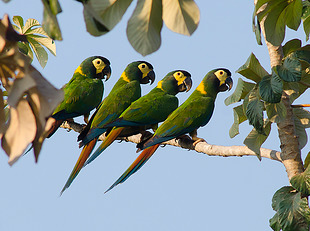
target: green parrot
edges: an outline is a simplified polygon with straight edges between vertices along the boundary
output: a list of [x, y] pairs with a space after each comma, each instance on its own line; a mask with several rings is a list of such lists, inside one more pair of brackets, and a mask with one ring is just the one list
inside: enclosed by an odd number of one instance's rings
[[124, 71], [119, 79], [116, 83], [107, 97], [102, 102], [91, 118], [87, 125], [78, 137], [78, 142], [80, 139], [80, 147], [84, 146], [75, 166], [61, 192], [61, 195], [65, 189], [69, 187], [74, 179], [80, 171], [93, 149], [99, 136], [108, 130], [105, 125], [117, 119], [124, 110], [133, 102], [141, 97], [141, 89], [140, 84], [146, 84], [150, 82], [153, 83], [155, 79], [155, 74], [153, 70], [153, 66], [149, 63], [144, 61], [137, 61], [129, 64]]
[[203, 139], [197, 137], [197, 130], [198, 128], [206, 125], [209, 121], [212, 115], [214, 109], [216, 97], [218, 93], [231, 89], [233, 84], [230, 71], [224, 68], [218, 68], [207, 73], [203, 80], [196, 89], [183, 104], [170, 114], [166, 120], [159, 126], [151, 138], [137, 145], [138, 150], [144, 150], [124, 173], [106, 192], [110, 190], [117, 185], [124, 182], [127, 179], [144, 165], [157, 149], [161, 143], [184, 135], [188, 132], [194, 141], [194, 145], [203, 140]]
[[79, 116], [84, 115], [84, 120], [87, 124], [90, 111], [97, 107], [100, 103], [102, 99], [104, 88], [102, 80], [106, 77], [106, 81], [110, 78], [111, 72], [110, 64], [109, 60], [103, 57], [99, 56], [93, 56], [84, 60], [75, 71], [70, 81], [63, 87], [64, 93], [64, 99], [57, 108], [56, 108], [51, 117], [52, 117], [56, 120], [47, 134], [47, 138], [51, 137], [65, 120], [71, 120], [75, 117]]
[[116, 120], [106, 125], [105, 127], [113, 127], [105, 139], [93, 154], [87, 161], [84, 166], [90, 163], [104, 151], [122, 132], [126, 127], [139, 126], [143, 127], [148, 126], [156, 128], [158, 123], [164, 121], [172, 111], [174, 111], [178, 106], [178, 99], [175, 95], [180, 92], [188, 91], [191, 89], [192, 83], [191, 75], [187, 71], [181, 70], [174, 70], [176, 71], [169, 72], [162, 80], [158, 82], [157, 86], [146, 95], [133, 102]]

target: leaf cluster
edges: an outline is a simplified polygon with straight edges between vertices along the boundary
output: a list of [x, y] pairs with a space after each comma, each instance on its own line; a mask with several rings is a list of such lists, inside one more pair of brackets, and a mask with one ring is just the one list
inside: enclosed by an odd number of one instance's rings
[[[302, 47], [300, 40], [295, 39], [286, 43], [283, 48], [284, 52], [284, 57], [281, 65], [274, 67], [269, 74], [260, 64], [254, 54], [251, 54], [246, 63], [236, 71], [251, 82], [239, 78], [235, 91], [225, 100], [225, 104], [228, 105], [242, 101], [242, 104], [233, 108], [234, 116], [234, 122], [229, 132], [231, 139], [239, 133], [239, 124], [247, 120], [254, 128], [246, 138], [244, 144], [256, 153], [259, 159], [261, 159], [260, 152], [260, 148], [267, 138], [270, 133], [272, 123], [279, 123], [286, 117], [286, 110], [282, 100], [282, 95], [284, 91], [289, 94], [292, 102], [302, 94], [309, 86], [310, 78], [309, 72], [310, 60], [310, 54], [309, 45]], [[297, 134], [299, 137], [300, 148], [303, 148], [307, 142], [307, 135], [305, 131], [309, 126], [310, 112], [300, 108], [295, 108], [294, 111], [295, 116], [294, 120]]]
[[[138, 0], [135, 8], [127, 24], [127, 37], [130, 43], [135, 50], [144, 56], [158, 50], [161, 44], [161, 31], [164, 22], [167, 27], [174, 32], [186, 35], [191, 35], [197, 29], [200, 18], [200, 12], [194, 0]], [[87, 31], [94, 36], [100, 36], [109, 32], [117, 25], [131, 4], [133, 0], [77, 0], [83, 4], [83, 13]], [[44, 7], [44, 13], [43, 28], [51, 38], [58, 40], [62, 40], [60, 28], [56, 16], [62, 11], [58, 0], [42, 0]]]
[[41, 66], [44, 68], [46, 64], [48, 59], [48, 55], [46, 51], [43, 47], [45, 47], [56, 57], [56, 47], [54, 42], [43, 29], [38, 21], [34, 19], [28, 19], [25, 24], [21, 16], [13, 16], [13, 22], [17, 25], [13, 25], [13, 27], [20, 35], [25, 35], [26, 41], [22, 41], [18, 42], [18, 46], [20, 51], [24, 54], [28, 56], [33, 60], [33, 52], [34, 52]]
[[45, 132], [50, 126], [52, 121], [48, 118], [56, 107], [63, 99], [63, 92], [55, 88], [31, 65], [31, 61], [29, 57], [24, 55], [19, 51], [18, 42], [23, 42], [27, 41], [26, 36], [18, 34], [13, 28], [7, 15], [0, 21], [0, 79], [3, 87], [0, 91], [0, 134], [2, 147], [9, 157], [9, 164], [13, 164], [22, 154], [29, 144], [32, 143], [36, 159], [38, 158], [42, 143], [45, 137]]

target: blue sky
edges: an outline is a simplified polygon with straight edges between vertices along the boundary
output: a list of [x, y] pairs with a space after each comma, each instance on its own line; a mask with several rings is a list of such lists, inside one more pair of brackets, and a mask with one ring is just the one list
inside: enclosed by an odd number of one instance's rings
[[[81, 172], [68, 190], [59, 198], [59, 193], [67, 179], [80, 153], [76, 140], [77, 134], [60, 129], [53, 137], [45, 142], [37, 165], [32, 154], [23, 157], [11, 168], [7, 163], [8, 158], [1, 149], [0, 154], [0, 180], [1, 184], [0, 203], [0, 230], [16, 231], [23, 230], [39, 231], [72, 230], [105, 230], [114, 231], [133, 230], [138, 231], [169, 230], [230, 230], [251, 231], [269, 230], [269, 219], [275, 214], [271, 207], [271, 199], [277, 189], [289, 184], [284, 167], [278, 162], [264, 159], [260, 162], [256, 157], [231, 158], [213, 157], [169, 146], [159, 149], [146, 165], [129, 179], [105, 195], [104, 192], [136, 158], [135, 145], [131, 143], [114, 143], [95, 161]], [[134, 8], [135, 0], [119, 24], [109, 33], [100, 37], [92, 37], [87, 33], [83, 19], [82, 5], [75, 1], [60, 1], [63, 11], [58, 17], [63, 36], [63, 42], [56, 41], [57, 57], [50, 56], [47, 65], [43, 70], [36, 61], [33, 65], [51, 82], [59, 88], [68, 81], [79, 64], [86, 58], [93, 55], [105, 56], [111, 61], [112, 75], [109, 81], [105, 82], [105, 97], [128, 63], [137, 60], [146, 60], [153, 64], [156, 75], [156, 82], [171, 70], [182, 69], [189, 71], [192, 75], [194, 89], [209, 70], [219, 67], [224, 67], [231, 70], [235, 84], [240, 76], [234, 72], [246, 61], [252, 51], [266, 69], [270, 71], [268, 54], [266, 46], [258, 46], [252, 31], [251, 19], [253, 10], [253, 1], [196, 1], [201, 13], [201, 19], [197, 31], [190, 37], [177, 34], [163, 27], [161, 48], [153, 54], [143, 57], [130, 46], [126, 36], [126, 24]], [[228, 132], [233, 120], [232, 108], [238, 104], [226, 107], [223, 100], [232, 93], [225, 92], [218, 95], [215, 111], [209, 124], [198, 130], [198, 135], [210, 143], [220, 145], [242, 145], [244, 139], [251, 129], [247, 121], [240, 126], [240, 134], [233, 139], [229, 138]], [[21, 1], [13, 0], [7, 4], [0, 2], [0, 12], [1, 18], [6, 12], [11, 17], [18, 14], [25, 19], [32, 18], [42, 21], [43, 9], [40, 1]], [[276, 127], [273, 125], [271, 135], [263, 147], [279, 150], [279, 144]], [[287, 39], [298, 37], [304, 41], [304, 34], [302, 30], [296, 32], [288, 31]], [[178, 95], [181, 104], [192, 91]], [[142, 86], [143, 95], [153, 88], [154, 85]], [[309, 103], [309, 93], [297, 102]], [[310, 147], [309, 143], [302, 151], [304, 159]]]

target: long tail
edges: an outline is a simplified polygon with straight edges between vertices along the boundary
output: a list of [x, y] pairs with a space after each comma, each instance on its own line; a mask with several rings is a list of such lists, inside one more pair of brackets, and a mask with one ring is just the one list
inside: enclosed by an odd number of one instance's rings
[[137, 158], [130, 166], [121, 176], [105, 193], [109, 191], [116, 186], [121, 183], [125, 182], [129, 177], [140, 169], [149, 159], [157, 149], [158, 148], [160, 144], [157, 144], [155, 145], [143, 150], [143, 151]]
[[71, 184], [78, 174], [82, 168], [85, 162], [89, 156], [93, 149], [97, 141], [97, 139], [93, 139], [93, 140], [83, 147], [83, 149], [68, 179], [60, 194], [61, 195]]
[[97, 149], [89, 158], [84, 165], [85, 166], [90, 163], [100, 155], [107, 147], [113, 143], [113, 142], [119, 135], [124, 129], [124, 127], [120, 127], [116, 128], [114, 127], [111, 131], [106, 138]]

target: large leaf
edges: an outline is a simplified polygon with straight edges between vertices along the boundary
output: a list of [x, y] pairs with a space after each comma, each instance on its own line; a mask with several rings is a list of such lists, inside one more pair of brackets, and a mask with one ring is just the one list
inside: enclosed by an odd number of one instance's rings
[[85, 4], [84, 7], [83, 11], [84, 19], [86, 26], [87, 31], [92, 35], [95, 36], [99, 36], [109, 32], [109, 29], [99, 21], [102, 20], [97, 18], [99, 17], [94, 10], [94, 9]]
[[[27, 38], [30, 38], [41, 44], [41, 45], [45, 47], [55, 56], [56, 56], [56, 47], [55, 43], [52, 39], [47, 37], [43, 37], [38, 35], [27, 34]], [[41, 27], [40, 29], [42, 29]]]
[[[310, 210], [308, 204], [307, 198], [301, 197], [301, 193], [296, 191], [293, 187], [289, 186], [285, 186], [278, 190], [274, 195], [272, 201], [272, 206], [275, 211], [277, 211], [277, 216], [274, 216], [270, 222], [273, 224], [273, 227], [280, 227], [284, 231], [309, 231], [310, 215]], [[276, 222], [279, 225], [275, 225]]]
[[306, 35], [306, 39], [307, 41], [309, 40], [310, 28], [310, 2], [308, 1], [303, 1], [303, 4], [302, 17], [301, 17], [303, 21], [303, 27]]
[[299, 60], [295, 58], [287, 57], [284, 61], [282, 65], [280, 65], [276, 66], [276, 69], [277, 73], [281, 79], [287, 82], [295, 82], [300, 81], [302, 72], [301, 68], [301, 64]]
[[200, 18], [200, 14], [199, 9], [195, 2], [192, 0], [162, 0], [163, 8], [163, 19], [167, 27], [171, 30], [178, 33], [186, 35], [191, 35], [197, 28]]
[[290, 182], [293, 187], [300, 192], [305, 196], [309, 196], [310, 194], [310, 167], [308, 166], [304, 172], [300, 174], [296, 175], [291, 178]]
[[2, 138], [2, 146], [5, 151], [9, 157], [9, 164], [11, 165], [20, 157], [27, 147], [30, 142], [34, 139], [36, 132], [36, 123], [35, 118], [31, 109], [28, 103], [25, 99], [21, 99], [16, 106], [10, 108], [10, 118], [7, 130], [6, 131]]
[[239, 77], [237, 85], [234, 92], [228, 97], [224, 101], [227, 106], [234, 103], [238, 102], [242, 99], [254, 88], [255, 84], [244, 81], [240, 78]]
[[246, 117], [248, 118], [249, 122], [257, 131], [258, 132], [264, 134], [263, 127], [264, 127], [263, 116], [263, 112], [264, 106], [262, 101], [260, 100], [257, 87], [256, 89], [255, 87], [249, 94], [248, 102], [246, 108]]
[[83, 2], [84, 10], [83, 10], [87, 31], [91, 34], [95, 36], [99, 36], [104, 34], [108, 32], [113, 29], [116, 24], [121, 20], [123, 16], [130, 4], [131, 4], [132, 0], [91, 0]]
[[256, 154], [260, 161], [261, 159], [260, 150], [261, 146], [265, 141], [268, 137], [270, 133], [271, 127], [271, 122], [266, 120], [265, 119], [265, 123], [263, 127], [263, 131], [259, 133], [256, 129], [254, 129], [250, 132], [246, 138], [243, 143], [250, 149], [256, 153]]
[[293, 110], [294, 114], [300, 121], [302, 125], [306, 128], [310, 128], [310, 112], [302, 108], [294, 108]]
[[291, 53], [297, 50], [301, 47], [301, 40], [297, 39], [293, 39], [289, 41], [283, 46], [283, 51], [284, 57], [286, 57]]
[[247, 119], [243, 111], [243, 106], [241, 105], [238, 106], [233, 108], [234, 118], [234, 122], [229, 131], [230, 138], [232, 138], [239, 134], [239, 124], [240, 124], [246, 120], [248, 120]]
[[266, 39], [268, 41], [272, 44], [276, 46], [280, 45], [282, 42], [284, 38], [285, 34], [285, 28], [286, 24], [285, 23], [286, 15], [285, 8], [287, 7], [287, 3], [288, 2], [280, 0], [276, 0], [280, 3], [270, 11], [266, 17], [264, 24]]
[[127, 36], [129, 41], [135, 50], [144, 56], [149, 54], [159, 49], [161, 42], [161, 37], [160, 33], [162, 28], [162, 6], [161, 1], [153, 0], [138, 0], [137, 5], [131, 17], [128, 22], [127, 29]]
[[288, 1], [288, 5], [286, 8], [286, 25], [290, 28], [296, 31], [298, 28], [300, 24], [301, 20], [303, 4], [302, 5], [302, 0], [295, 0], [293, 1]]
[[286, 116], [287, 112], [286, 113], [286, 108], [283, 103], [282, 101], [278, 103], [266, 103], [265, 101], [265, 106], [267, 115], [269, 120], [272, 122], [278, 123], [284, 120]]
[[308, 168], [308, 167], [310, 163], [310, 153], [309, 151], [305, 159], [304, 163], [304, 167], [305, 169]]
[[298, 138], [299, 144], [299, 148], [301, 149], [306, 145], [308, 140], [306, 131], [305, 130], [305, 126], [304, 126], [299, 118], [294, 117], [295, 131]]
[[40, 26], [40, 23], [35, 19], [30, 18], [29, 20], [28, 18], [23, 28], [22, 29], [22, 34], [27, 34], [27, 32], [31, 30], [32, 27], [36, 26]]
[[253, 53], [252, 52], [250, 56], [247, 60], [246, 63], [239, 68], [236, 72], [251, 80], [252, 80], [257, 83], [265, 76], [269, 74], [260, 64], [259, 62]]
[[50, 37], [54, 40], [62, 40], [62, 37], [59, 25], [57, 20], [56, 15], [62, 11], [60, 6], [58, 2], [58, 0], [42, 0], [44, 7], [43, 17], [43, 21], [42, 25], [44, 29]]
[[261, 82], [259, 84], [259, 92], [262, 99], [267, 102], [272, 103], [277, 103], [281, 101], [281, 99], [283, 88], [283, 83], [281, 79], [274, 73], [272, 75], [268, 75], [262, 78]]

